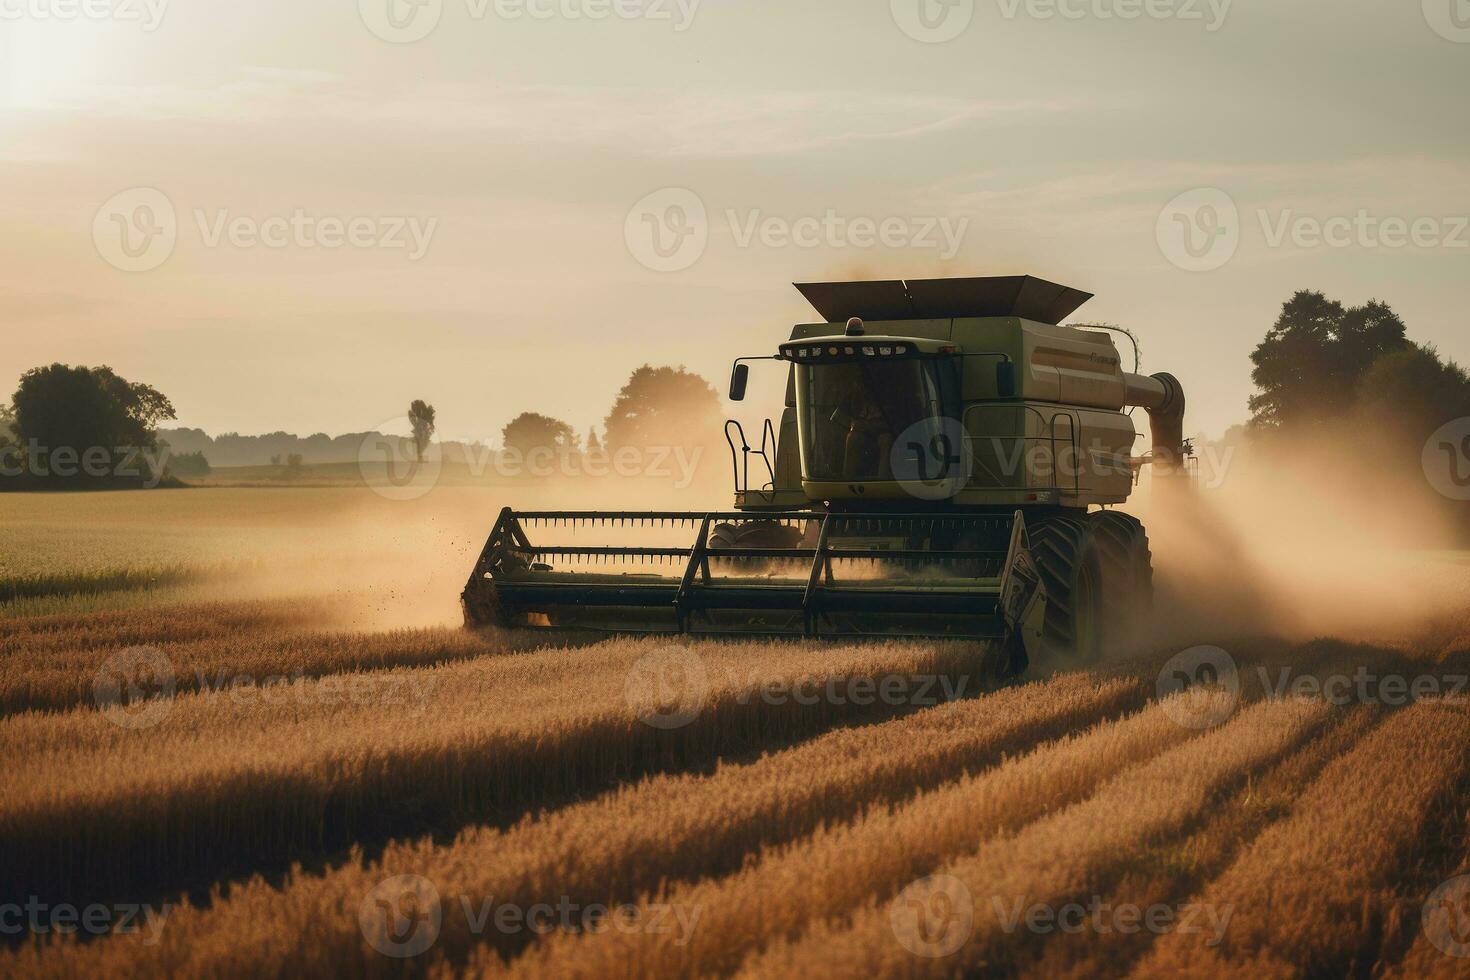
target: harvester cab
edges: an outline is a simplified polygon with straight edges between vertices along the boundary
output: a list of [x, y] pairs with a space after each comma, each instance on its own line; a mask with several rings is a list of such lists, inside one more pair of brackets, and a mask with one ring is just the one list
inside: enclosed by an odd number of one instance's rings
[[[763, 425], [760, 449], [752, 449], [739, 423], [727, 423], [736, 483], [733, 510], [707, 513], [501, 512], [462, 597], [469, 625], [648, 633], [959, 637], [990, 639], [996, 673], [1018, 673], [1030, 662], [1065, 668], [1095, 662], [1106, 636], [1124, 635], [1152, 601], [1152, 566], [1148, 538], [1140, 521], [1110, 508], [1128, 500], [1140, 465], [1152, 463], [1156, 482], [1171, 483], [1185, 473], [1182, 388], [1172, 376], [1127, 373], [1109, 332], [1058, 325], [1092, 295], [1039, 279], [1019, 277], [798, 284], [822, 320], [797, 326], [775, 353], [737, 360], [731, 379], [730, 400], [744, 400], [752, 362], [773, 360], [786, 368], [786, 396], [779, 420]], [[644, 543], [544, 544], [530, 536], [542, 528], [645, 534], [664, 527], [684, 536], [661, 548]], [[1148, 410], [1154, 441], [1152, 452], [1138, 456], [1130, 406]]]

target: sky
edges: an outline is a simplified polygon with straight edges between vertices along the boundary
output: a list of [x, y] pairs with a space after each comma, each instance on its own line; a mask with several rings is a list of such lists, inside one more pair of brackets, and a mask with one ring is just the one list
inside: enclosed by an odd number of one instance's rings
[[[1127, 325], [1142, 341], [1143, 371], [1177, 374], [1191, 397], [1190, 431], [1216, 434], [1248, 417], [1250, 354], [1294, 290], [1312, 287], [1351, 304], [1381, 298], [1403, 315], [1413, 338], [1470, 362], [1470, 129], [1462, 121], [1470, 64], [1470, 0], [484, 0], [189, 0], [0, 0], [0, 392], [41, 363], [106, 364], [171, 396], [182, 424], [217, 432], [352, 432], [389, 427], [415, 397], [435, 403], [443, 436], [491, 440], [522, 410], [558, 416], [582, 430], [602, 419], [631, 370], [644, 363], [688, 365], [723, 389], [734, 356], [768, 353], [811, 313], [791, 281], [1028, 273], [1097, 293], [1076, 318]], [[743, 419], [779, 411], [771, 372], [758, 369]]]

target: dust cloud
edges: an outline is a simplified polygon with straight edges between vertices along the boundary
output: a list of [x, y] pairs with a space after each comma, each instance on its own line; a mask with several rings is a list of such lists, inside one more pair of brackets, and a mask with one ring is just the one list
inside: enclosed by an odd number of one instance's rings
[[1423, 479], [1387, 473], [1361, 457], [1361, 440], [1317, 437], [1309, 445], [1277, 446], [1269, 452], [1243, 447], [1233, 454], [1207, 454], [1194, 487], [1145, 486], [1132, 510], [1147, 522], [1153, 543], [1159, 588], [1157, 639], [1178, 642], [1214, 642], [1238, 635], [1275, 636], [1299, 640], [1330, 638], [1389, 645], [1421, 657], [1438, 658], [1470, 648], [1470, 552], [1457, 551], [1456, 536], [1443, 505]]
[[[1354, 457], [1351, 445], [1318, 438], [1310, 446], [1266, 453], [1243, 448], [1233, 454], [1203, 453], [1200, 477], [1183, 492], [1164, 493], [1145, 476], [1133, 500], [1122, 509], [1146, 521], [1155, 553], [1157, 602], [1145, 645], [1159, 647], [1228, 642], [1237, 637], [1324, 638], [1389, 645], [1421, 657], [1440, 658], [1470, 649], [1470, 552], [1459, 551], [1442, 501], [1421, 481], [1374, 472], [1373, 461]], [[259, 572], [229, 586], [232, 595], [326, 597], [341, 614], [334, 626], [364, 630], [459, 625], [459, 595], [501, 509], [584, 511], [718, 511], [731, 507], [728, 450], [707, 453], [695, 482], [684, 489], [658, 478], [556, 477], [532, 481], [449, 479], [417, 500], [390, 500], [369, 486], [281, 491], [292, 504], [259, 515], [254, 523], [291, 534], [290, 548], [260, 545]], [[535, 544], [689, 547], [697, 532], [689, 525], [576, 528], [566, 525], [531, 529]], [[652, 564], [633, 571], [669, 572]], [[252, 499], [273, 502], [274, 491]]]

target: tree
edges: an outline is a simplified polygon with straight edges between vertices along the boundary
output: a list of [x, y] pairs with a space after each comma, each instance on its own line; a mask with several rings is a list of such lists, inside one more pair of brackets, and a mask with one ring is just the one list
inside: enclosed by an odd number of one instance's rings
[[682, 368], [644, 366], [636, 369], [621, 390], [604, 424], [607, 448], [613, 451], [624, 446], [640, 447], [686, 445], [705, 443], [718, 433], [720, 410], [719, 396], [707, 380]]
[[574, 452], [577, 447], [577, 440], [573, 429], [565, 422], [535, 413], [522, 413], [502, 429], [502, 441], [506, 449], [517, 451], [524, 455], [538, 449], [549, 449], [559, 452]]
[[1410, 344], [1403, 349], [1380, 357], [1363, 375], [1355, 393], [1353, 425], [1358, 432], [1393, 429], [1416, 458], [1424, 440], [1435, 430], [1451, 419], [1470, 417], [1470, 375], [1456, 364], [1442, 359], [1433, 347]]
[[407, 414], [412, 427], [412, 434], [418, 461], [423, 463], [425, 452], [435, 431], [435, 408], [421, 400], [413, 400]]
[[1405, 325], [1387, 305], [1374, 300], [1361, 307], [1345, 308], [1340, 302], [1329, 300], [1320, 292], [1300, 291], [1284, 305], [1279, 319], [1253, 353], [1253, 379], [1260, 391], [1249, 400], [1255, 428], [1276, 429], [1309, 426], [1343, 415], [1352, 405], [1355, 390], [1365, 374], [1380, 357], [1409, 348]]
[[273, 455], [270, 461], [272, 466], [282, 467], [280, 478], [287, 480], [295, 480], [301, 476], [304, 465], [304, 457], [297, 452], [284, 455]]
[[168, 465], [171, 472], [177, 476], [201, 477], [210, 475], [212, 469], [205, 455], [201, 452], [195, 452], [171, 454], [168, 458]]
[[589, 454], [598, 453], [602, 452], [602, 444], [597, 434], [596, 427], [590, 428], [586, 439], [586, 449]]
[[53, 457], [60, 451], [79, 455], [103, 453], [115, 462], [130, 451], [156, 449], [158, 423], [177, 417], [169, 399], [147, 384], [128, 382], [107, 367], [77, 367], [59, 364], [34, 369], [23, 375], [13, 399], [15, 439]]

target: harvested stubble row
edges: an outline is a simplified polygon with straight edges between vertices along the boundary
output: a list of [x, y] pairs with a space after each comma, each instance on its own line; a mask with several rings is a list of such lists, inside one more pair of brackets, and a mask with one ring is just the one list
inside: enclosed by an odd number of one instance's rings
[[[655, 770], [687, 768], [726, 754], [789, 741], [841, 722], [904, 712], [916, 705], [861, 699], [762, 698], [754, 689], [805, 678], [964, 677], [976, 667], [976, 649], [958, 644], [837, 646], [732, 644], [697, 647], [710, 682], [700, 709], [687, 726], [664, 731], [643, 723], [630, 707], [625, 692], [629, 670], [658, 646], [646, 641], [615, 641], [589, 649], [494, 657], [436, 668], [301, 681], [249, 695], [200, 693], [176, 699], [156, 727], [136, 731], [116, 726], [103, 711], [75, 711], [59, 715], [23, 714], [0, 720], [0, 753], [12, 760], [10, 790], [0, 801], [0, 860], [19, 893], [81, 904], [205, 883], [237, 869], [267, 871], [400, 834], [453, 829], [473, 820], [498, 819]], [[361, 703], [344, 693], [360, 689], [369, 694]]]
[[299, 875], [280, 891], [256, 879], [205, 909], [176, 909], [160, 944], [151, 948], [131, 936], [54, 950], [25, 964], [28, 972], [152, 976], [160, 973], [226, 975], [310, 974], [345, 969], [366, 975], [399, 969], [366, 944], [357, 916], [364, 898], [379, 881], [400, 874], [420, 875], [433, 882], [446, 912], [432, 956], [411, 964], [417, 968], [464, 960], [479, 942], [498, 941], [502, 951], [518, 948], [517, 934], [472, 935], [460, 910], [465, 900], [475, 908], [488, 899], [519, 907], [566, 900], [582, 906], [634, 900], [664, 882], [735, 871], [744, 855], [810, 833], [825, 821], [838, 821], [990, 766], [1006, 752], [1076, 729], [1144, 702], [1144, 685], [1117, 680], [1096, 684], [1081, 676], [1070, 676], [937, 707], [882, 724], [837, 731], [747, 764], [721, 765], [713, 774], [659, 776], [508, 829], [476, 828], [445, 848], [426, 842], [393, 846], [367, 868], [353, 862], [324, 876]]
[[1427, 827], [1438, 808], [1449, 799], [1469, 768], [1470, 713], [1464, 705], [1423, 700], [1389, 718], [1350, 752], [1329, 764], [1293, 809], [1291, 816], [1267, 829], [1226, 873], [1206, 888], [1199, 901], [1235, 912], [1222, 945], [1204, 949], [1196, 936], [1174, 933], [1160, 940], [1153, 953], [1135, 972], [1139, 976], [1220, 975], [1235, 972], [1257, 975], [1350, 975], [1377, 959], [1376, 944], [1396, 903], [1391, 885], [1412, 872]]
[[[1206, 821], [1185, 838], [1164, 840], [1131, 856], [1130, 866], [1100, 903], [1102, 908], [1158, 908], [1189, 916], [1189, 929], [1211, 929], [1206, 940], [1213, 941], [1222, 923], [1227, 929], [1231, 910], [1203, 910], [1193, 897], [1211, 879], [1223, 872], [1264, 829], [1288, 813], [1326, 765], [1352, 748], [1382, 717], [1375, 707], [1361, 706], [1350, 710], [1318, 736], [1305, 743], [1259, 777], [1250, 779], [1214, 808]], [[1129, 927], [1051, 933], [1036, 959], [1017, 971], [1019, 976], [1041, 980], [1063, 977], [1122, 976], [1151, 950], [1155, 935], [1150, 930]]]
[[1421, 930], [1400, 962], [1385, 975], [1395, 980], [1461, 980], [1467, 972], [1466, 956], [1470, 953], [1470, 813], [1463, 813], [1453, 841], [1459, 848], [1457, 864], [1447, 872], [1445, 879], [1408, 897], [1420, 906], [1410, 910], [1408, 926]]
[[223, 577], [238, 573], [251, 566], [222, 566], [204, 567], [181, 563], [148, 567], [84, 570], [60, 573], [33, 573], [0, 577], [0, 602], [56, 596], [145, 590]]
[[[316, 678], [331, 674], [399, 667], [420, 667], [525, 649], [537, 641], [524, 635], [509, 643], [505, 638], [449, 629], [403, 630], [371, 634], [313, 631], [294, 624], [271, 629], [258, 623], [231, 631], [201, 629], [202, 637], [181, 642], [155, 639], [145, 645], [167, 657], [175, 694], [221, 689], [235, 683], [264, 682], [269, 678]], [[47, 636], [43, 643], [14, 640], [0, 656], [0, 715], [30, 710], [55, 711], [94, 705], [96, 680], [112, 655], [137, 644], [124, 643], [103, 647], [87, 643], [71, 645], [64, 636]]]
[[327, 601], [296, 598], [288, 600], [262, 600], [176, 604], [142, 610], [112, 611], [0, 619], [0, 638], [6, 645], [0, 653], [9, 656], [13, 644], [24, 646], [31, 655], [152, 643], [196, 641], [258, 629], [277, 629], [317, 625], [331, 612]]
[[[1228, 724], [1119, 774], [1092, 797], [984, 845], [974, 855], [940, 867], [937, 872], [962, 885], [973, 903], [971, 933], [951, 956], [919, 956], [903, 943], [891, 919], [891, 903], [869, 903], [856, 913], [817, 925], [798, 940], [776, 943], [744, 962], [742, 973], [753, 976], [936, 976], [1003, 970], [1022, 936], [1008, 930], [996, 909], [1039, 903], [1054, 906], [1100, 891], [1100, 886], [1132, 852], [1180, 829], [1203, 814], [1221, 792], [1302, 742], [1325, 721], [1331, 709], [1323, 702], [1292, 699], [1260, 703], [1242, 711]], [[918, 892], [904, 897], [920, 903], [934, 896]]]
[[[757, 861], [727, 878], [667, 889], [651, 898], [645, 914], [652, 917], [654, 905], [699, 909], [698, 927], [690, 938], [644, 931], [553, 935], [513, 962], [510, 972], [518, 976], [688, 976], [730, 973], [751, 952], [779, 937], [794, 937], [812, 922], [847, 913], [871, 900], [884, 901], [909, 881], [925, 876], [947, 861], [975, 852], [986, 839], [1016, 830], [1048, 812], [1082, 800], [1118, 771], [1162, 752], [1196, 733], [1175, 723], [1160, 705], [1119, 721], [1109, 721], [1007, 761], [999, 767], [929, 793], [902, 807], [875, 807], [851, 825], [830, 826], [790, 846], [768, 849]], [[475, 969], [492, 975], [503, 971], [490, 950], [481, 950]]]

